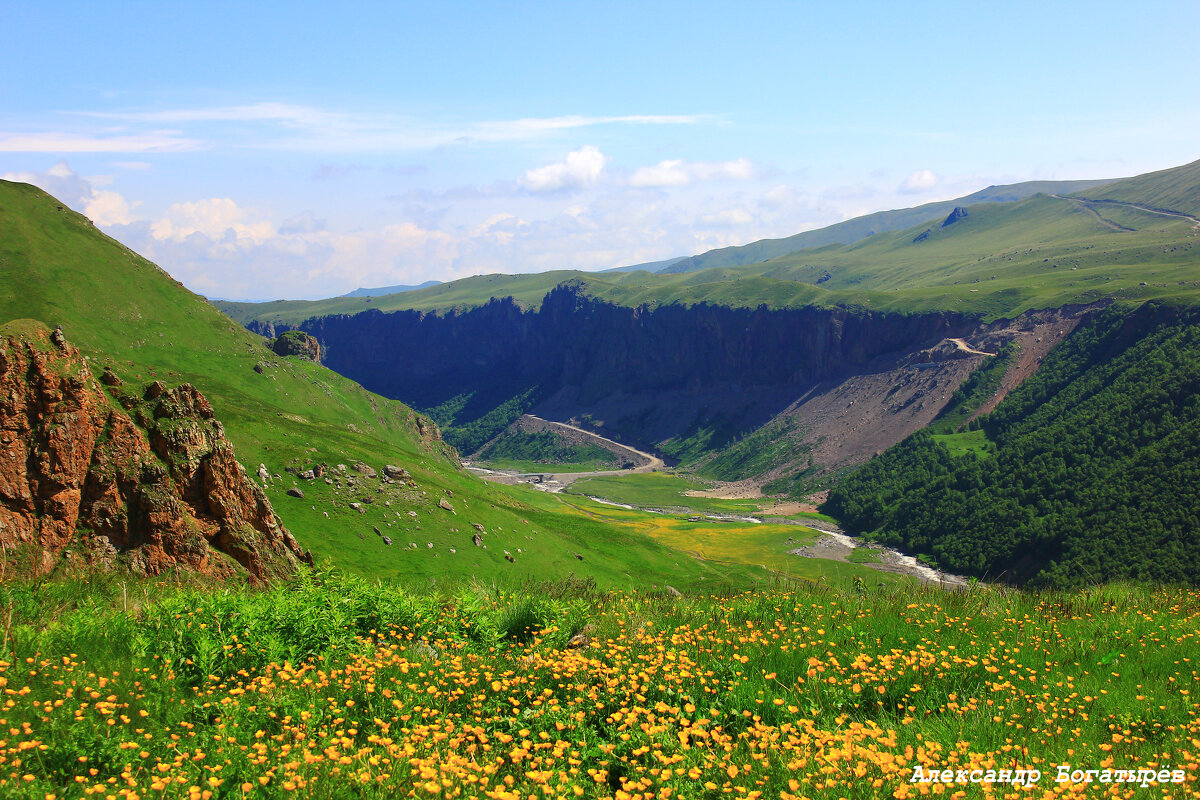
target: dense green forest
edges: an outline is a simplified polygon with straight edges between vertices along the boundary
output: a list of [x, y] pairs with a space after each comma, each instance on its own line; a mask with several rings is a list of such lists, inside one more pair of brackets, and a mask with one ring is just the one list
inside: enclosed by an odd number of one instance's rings
[[1124, 578], [1200, 583], [1200, 312], [1150, 304], [1132, 312], [1113, 309], [1093, 316], [1048, 356], [1042, 368], [977, 424], [989, 440], [986, 448], [961, 448], [954, 456], [943, 438], [924, 430], [904, 440], [847, 477], [832, 491], [826, 510], [852, 528], [886, 543], [930, 556], [946, 570], [994, 579], [1066, 587]]
[[500, 433], [533, 406], [538, 387], [535, 386], [511, 398], [471, 421], [463, 424], [456, 424], [458, 418], [470, 415], [465, 410], [473, 398], [469, 395], [460, 395], [434, 408], [429, 409], [427, 413], [440, 425], [443, 439], [452, 445], [462, 454], [466, 455], [474, 452]]

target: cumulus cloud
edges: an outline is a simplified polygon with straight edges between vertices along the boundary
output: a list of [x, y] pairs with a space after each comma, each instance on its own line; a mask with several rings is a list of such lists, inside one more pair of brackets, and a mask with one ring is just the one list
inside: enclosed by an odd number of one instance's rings
[[899, 191], [906, 194], [913, 194], [928, 191], [934, 188], [939, 182], [939, 177], [935, 173], [928, 169], [923, 169], [914, 172], [908, 176], [900, 186]]
[[722, 162], [687, 162], [681, 159], [665, 160], [655, 165], [638, 168], [630, 177], [628, 181], [629, 185], [637, 187], [667, 187], [688, 185], [694, 181], [718, 179], [733, 180], [748, 180], [757, 177], [759, 172], [753, 162], [746, 158], [740, 158], [735, 160]]
[[121, 195], [113, 191], [95, 189], [95, 183], [107, 183], [108, 179], [88, 179], [73, 171], [66, 161], [60, 161], [44, 172], [7, 172], [0, 176], [5, 180], [28, 183], [41, 188], [70, 207], [80, 211], [99, 225], [104, 226], [129, 224], [134, 220], [133, 209], [138, 203], [130, 203]]
[[172, 205], [161, 219], [111, 228], [112, 235], [161, 266], [190, 288], [210, 296], [244, 299], [261, 299], [335, 296], [355, 286], [421, 282], [434, 275], [443, 276], [457, 254], [456, 240], [449, 234], [425, 229], [411, 222], [398, 222], [375, 229], [344, 233], [327, 230], [323, 222], [308, 212], [292, 218], [277, 227], [259, 212], [242, 208], [229, 198], [214, 198]]
[[568, 153], [565, 160], [528, 170], [520, 180], [520, 185], [533, 192], [551, 192], [584, 187], [595, 184], [599, 179], [608, 159], [598, 148], [589, 145]]
[[198, 233], [212, 239], [226, 239], [230, 237], [260, 242], [272, 237], [276, 234], [275, 226], [268, 220], [254, 219], [255, 213], [239, 207], [231, 198], [213, 198], [192, 202], [177, 203], [170, 206], [163, 217], [153, 223], [150, 228], [151, 234], [155, 239], [180, 241]]

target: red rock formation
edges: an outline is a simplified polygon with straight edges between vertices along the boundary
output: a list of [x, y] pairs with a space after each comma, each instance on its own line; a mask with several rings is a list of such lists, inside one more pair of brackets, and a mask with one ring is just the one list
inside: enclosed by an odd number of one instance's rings
[[92, 376], [86, 364], [58, 332], [33, 331], [0, 339], [0, 542], [5, 570], [25, 568], [43, 574], [62, 562], [74, 565], [121, 565], [140, 574], [157, 574], [173, 568], [231, 577], [243, 569], [261, 581], [285, 577], [312, 559], [284, 528], [261, 489], [248, 480], [207, 400], [189, 383], [170, 390], [156, 381], [141, 398], [124, 394], [119, 381], [106, 381], [108, 393]]

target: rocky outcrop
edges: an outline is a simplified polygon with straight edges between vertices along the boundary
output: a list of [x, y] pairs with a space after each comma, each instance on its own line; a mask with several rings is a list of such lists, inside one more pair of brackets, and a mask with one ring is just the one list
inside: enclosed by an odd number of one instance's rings
[[956, 206], [950, 214], [945, 219], [941, 224], [940, 228], [944, 228], [966, 218], [969, 215], [965, 208]]
[[97, 382], [76, 349], [43, 329], [28, 326], [19, 334], [11, 332], [0, 340], [0, 541], [5, 569], [46, 573], [59, 566], [119, 566], [146, 576], [179, 569], [226, 577], [245, 572], [262, 581], [286, 577], [312, 559], [282, 525], [261, 489], [248, 479], [207, 400], [189, 383], [171, 389], [156, 381], [140, 395], [126, 393], [120, 381]]
[[321, 348], [317, 339], [302, 331], [287, 331], [274, 340], [271, 344], [272, 350], [279, 356], [298, 356], [317, 363], [321, 362]]

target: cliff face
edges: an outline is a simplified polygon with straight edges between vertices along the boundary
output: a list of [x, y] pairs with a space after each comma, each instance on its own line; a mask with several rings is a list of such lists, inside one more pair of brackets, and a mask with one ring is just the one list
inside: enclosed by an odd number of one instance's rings
[[496, 300], [467, 312], [439, 315], [409, 311], [314, 318], [299, 326], [322, 342], [324, 364], [375, 391], [427, 409], [461, 394], [473, 394], [460, 420], [468, 419], [534, 386], [541, 409], [557, 419], [582, 414], [601, 415], [607, 430], [649, 443], [682, 433], [699, 418], [719, 414], [753, 426], [795, 398], [794, 388], [859, 371], [881, 355], [960, 334], [975, 325], [958, 314], [899, 315], [829, 309], [744, 309], [705, 305], [631, 308], [612, 305], [583, 295], [564, 285], [547, 294], [540, 309], [525, 312], [509, 300]]
[[157, 381], [140, 394], [129, 394], [114, 375], [106, 371], [98, 383], [77, 351], [56, 331], [52, 334], [29, 326], [0, 340], [0, 540], [5, 570], [24, 568], [44, 573], [63, 562], [73, 565], [121, 564], [137, 573], [154, 575], [173, 568], [231, 577], [243, 569], [261, 581], [287, 576], [312, 559], [283, 527], [261, 489], [248, 480], [207, 400], [189, 383], [170, 390]]

